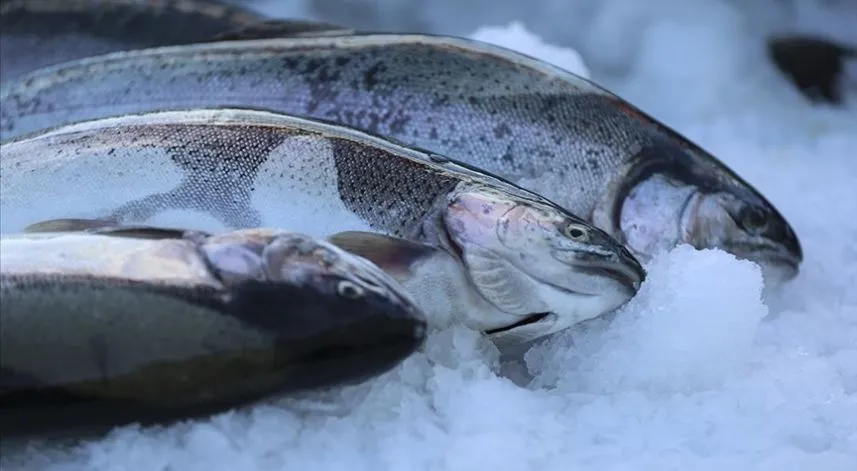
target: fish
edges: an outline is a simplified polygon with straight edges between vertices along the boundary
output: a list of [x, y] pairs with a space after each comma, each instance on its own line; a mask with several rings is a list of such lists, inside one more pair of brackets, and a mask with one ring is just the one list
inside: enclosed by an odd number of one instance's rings
[[275, 396], [364, 383], [393, 369], [425, 344], [426, 316], [403, 287], [369, 261], [304, 233], [284, 229], [252, 228], [216, 234], [173, 228], [130, 226], [64, 231], [56, 226], [0, 235], [3, 258], [0, 276], [0, 430], [6, 433], [36, 433], [72, 427], [94, 427], [162, 423], [197, 418], [249, 405]]
[[220, 42], [115, 53], [81, 60], [31, 74], [0, 90], [0, 138], [4, 139], [66, 123], [127, 113], [197, 107], [230, 107], [262, 109], [344, 125], [445, 156], [497, 175], [557, 203], [623, 243], [643, 263], [678, 245], [687, 244], [699, 249], [719, 249], [759, 264], [770, 286], [797, 277], [804, 253], [793, 227], [765, 196], [708, 151], [598, 84], [541, 60], [480, 41], [441, 35], [385, 33], [361, 33], [317, 37]]
[[[268, 17], [237, 6], [210, 0], [163, 0], [153, 1], [131, 0], [4, 0], [0, 5], [0, 82], [13, 79], [39, 68], [90, 56], [123, 50], [192, 43], [232, 35], [237, 31], [272, 22]], [[296, 19], [293, 24], [303, 24]]]
[[19, 231], [36, 222], [58, 218], [102, 220], [110, 224], [179, 227], [210, 232], [251, 227], [288, 227], [320, 238], [342, 231], [374, 232], [444, 249], [464, 268], [469, 286], [482, 302], [464, 314], [492, 327], [490, 337], [499, 344], [519, 342], [546, 336], [620, 307], [634, 296], [645, 278], [645, 270], [629, 251], [610, 236], [539, 195], [445, 157], [404, 146], [346, 127], [282, 114], [240, 109], [196, 109], [124, 115], [65, 126], [1, 144], [0, 233]]
[[[486, 306], [486, 301], [471, 288], [464, 267], [448, 252], [439, 247], [373, 232], [359, 231], [343, 231], [322, 238], [340, 248], [368, 260], [404, 287], [413, 297], [424, 312], [431, 330], [442, 330], [456, 323], [461, 323], [474, 330], [490, 335], [495, 334], [496, 324], [491, 307]], [[106, 227], [116, 229], [114, 223], [105, 220], [74, 218], [59, 218], [35, 223], [26, 227], [24, 231], [87, 231]], [[533, 324], [524, 324], [517, 327], [516, 335], [527, 337], [527, 330]], [[148, 231], [158, 234], [159, 229], [148, 225]]]

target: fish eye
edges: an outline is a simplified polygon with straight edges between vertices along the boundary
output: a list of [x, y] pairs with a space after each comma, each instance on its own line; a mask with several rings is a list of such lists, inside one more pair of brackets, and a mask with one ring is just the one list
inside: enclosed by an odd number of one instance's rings
[[758, 208], [750, 206], [747, 206], [741, 210], [739, 217], [740, 223], [745, 229], [757, 232], [761, 232], [767, 227], [769, 220], [766, 212]]
[[350, 281], [340, 281], [337, 285], [337, 293], [342, 296], [349, 299], [356, 299], [362, 297], [366, 291], [363, 288], [354, 283]]
[[588, 230], [579, 225], [573, 224], [568, 224], [563, 230], [564, 234], [569, 238], [575, 240], [586, 240], [588, 237]]

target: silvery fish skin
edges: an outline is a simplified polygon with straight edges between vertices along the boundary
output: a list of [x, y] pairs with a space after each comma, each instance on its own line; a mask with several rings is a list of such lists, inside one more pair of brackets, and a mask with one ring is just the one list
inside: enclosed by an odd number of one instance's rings
[[682, 242], [701, 248], [719, 248], [760, 264], [768, 280], [775, 283], [795, 276], [804, 255], [791, 225], [763, 195], [710, 154], [620, 98], [582, 78], [554, 66], [496, 46], [454, 37], [395, 34], [358, 34], [335, 37], [295, 38], [203, 44], [106, 55], [31, 74], [0, 93], [0, 131], [5, 138], [76, 120], [157, 109], [215, 106], [262, 108], [344, 124], [442, 154], [496, 174], [543, 195], [596, 225], [627, 245], [643, 261]]
[[[340, 231], [374, 232], [443, 248], [465, 266], [470, 287], [488, 302], [487, 320], [495, 330], [530, 319], [530, 332], [546, 335], [610, 311], [630, 300], [646, 274], [634, 257], [611, 237], [538, 195], [454, 161], [403, 146], [349, 128], [277, 114], [256, 111], [200, 109], [124, 116], [76, 124], [0, 145], [3, 184], [0, 188], [0, 232], [15, 232], [34, 222], [56, 218], [104, 219], [114, 224], [141, 224], [211, 231], [260, 226], [293, 228], [321, 238]], [[494, 336], [515, 334], [507, 331]]]
[[212, 235], [194, 231], [126, 227], [79, 232], [41, 232], [4, 234], [0, 239], [3, 262], [0, 266], [0, 422], [5, 435], [67, 426], [109, 425], [191, 418], [246, 405], [268, 396], [362, 382], [388, 371], [422, 346], [426, 333], [425, 316], [404, 288], [371, 263], [329, 243], [298, 232], [257, 228]]
[[0, 81], [13, 79], [37, 69], [67, 61], [122, 50], [192, 43], [210, 39], [249, 26], [263, 23], [267, 20], [265, 16], [217, 1], [201, 0], [4, 0], [0, 5]]

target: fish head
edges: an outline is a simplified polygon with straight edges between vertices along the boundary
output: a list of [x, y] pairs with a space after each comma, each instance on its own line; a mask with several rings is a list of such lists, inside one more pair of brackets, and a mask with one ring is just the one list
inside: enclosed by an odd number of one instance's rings
[[[693, 142], [637, 109], [631, 113], [657, 131], [639, 151], [626, 169], [611, 196], [620, 204], [613, 206], [615, 212], [628, 203], [624, 197], [641, 186], [649, 186], [648, 197], [642, 198], [637, 220], [640, 225], [652, 224], [651, 215], [668, 215], [675, 222], [663, 224], [663, 239], [678, 243], [686, 243], [698, 249], [721, 249], [739, 258], [755, 262], [760, 266], [767, 284], [775, 285], [793, 278], [797, 275], [803, 256], [801, 245], [795, 231], [785, 218], [763, 194], [719, 159]], [[596, 224], [607, 229], [610, 234], [620, 234], [627, 241], [627, 227], [616, 230], [618, 215], [614, 212], [612, 221], [595, 218]], [[664, 195], [675, 195], [683, 193], [684, 197], [676, 199]], [[631, 106], [625, 104], [626, 112]]]
[[270, 230], [262, 228], [237, 231], [209, 237], [202, 246], [211, 266], [217, 270], [220, 278], [233, 283], [249, 279], [274, 283], [286, 283], [316, 292], [320, 295], [356, 309], [360, 306], [379, 312], [390, 313], [392, 318], [405, 312], [407, 316], [421, 317], [421, 310], [414, 299], [400, 284], [370, 261], [338, 247], [327, 241], [315, 238], [303, 233]]
[[242, 230], [206, 238], [199, 246], [208, 264], [226, 287], [226, 304], [244, 320], [263, 327], [290, 348], [298, 356], [314, 366], [313, 374], [343, 378], [359, 375], [360, 380], [390, 369], [423, 345], [427, 332], [427, 324], [424, 313], [404, 287], [368, 260], [337, 247], [329, 242], [300, 233], [259, 228]]
[[473, 183], [457, 187], [448, 197], [440, 213], [441, 239], [439, 243], [455, 253], [466, 268], [469, 278], [483, 297], [502, 311], [516, 315], [521, 322], [488, 332], [495, 337], [522, 336], [539, 337], [563, 330], [576, 323], [602, 315], [619, 307], [635, 295], [645, 277], [645, 272], [635, 257], [622, 245], [606, 233], [549, 201], [530, 192], [505, 190], [501, 188]]
[[801, 245], [792, 227], [774, 207], [751, 192], [743, 191], [725, 191], [707, 192], [697, 191], [689, 198], [680, 220], [682, 241], [700, 249], [709, 248], [720, 248], [740, 258], [754, 262], [759, 265], [767, 283], [775, 285], [796, 277], [803, 256]]

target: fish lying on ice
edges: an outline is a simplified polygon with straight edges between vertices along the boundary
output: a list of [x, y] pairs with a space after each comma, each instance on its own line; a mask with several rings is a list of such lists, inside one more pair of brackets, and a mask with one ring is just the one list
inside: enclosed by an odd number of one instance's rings
[[0, 55], [2, 62], [0, 69], [0, 81], [10, 80], [39, 68], [85, 57], [123, 50], [192, 43], [209, 39], [267, 21], [267, 17], [238, 7], [211, 0], [160, 0], [155, 2], [136, 0], [4, 0], [0, 5]]
[[68, 122], [157, 109], [224, 106], [260, 108], [339, 123], [375, 133], [479, 167], [545, 196], [616, 237], [644, 261], [658, 252], [684, 242], [699, 248], [718, 248], [759, 263], [770, 282], [795, 277], [803, 257], [798, 238], [789, 223], [765, 197], [716, 158], [624, 100], [572, 73], [507, 49], [467, 39], [415, 34], [355, 34], [330, 37], [294, 38], [213, 43], [108, 54], [37, 71], [6, 87], [0, 94], [0, 134], [4, 139]]
[[376, 232], [444, 249], [464, 267], [471, 290], [478, 294], [467, 312], [458, 313], [474, 328], [490, 331], [494, 341], [528, 341], [613, 310], [633, 297], [646, 274], [635, 258], [613, 238], [542, 197], [503, 180], [434, 154], [429, 154], [345, 127], [261, 111], [202, 109], [123, 116], [75, 124], [0, 145], [0, 171], [4, 179], [0, 191], [0, 232], [16, 232], [35, 222], [57, 218], [103, 219], [113, 224], [142, 224], [210, 231], [251, 227], [288, 227], [321, 238], [340, 231]]
[[66, 427], [116, 425], [132, 422], [148, 423], [207, 415], [250, 403], [272, 395], [362, 382], [390, 370], [422, 345], [426, 334], [426, 317], [406, 290], [374, 265], [323, 240], [296, 232], [258, 228], [213, 235], [193, 231], [127, 227], [84, 232], [43, 232], [4, 234], [0, 238], [0, 323], [0, 429], [6, 433], [30, 433]]

